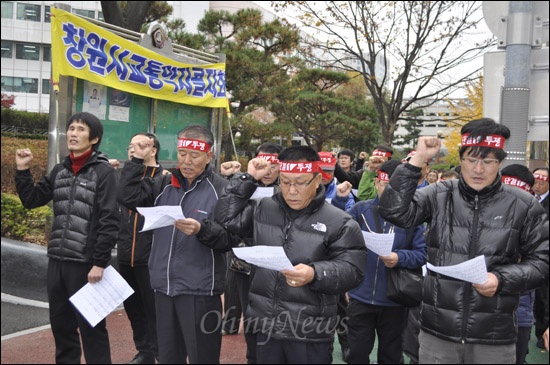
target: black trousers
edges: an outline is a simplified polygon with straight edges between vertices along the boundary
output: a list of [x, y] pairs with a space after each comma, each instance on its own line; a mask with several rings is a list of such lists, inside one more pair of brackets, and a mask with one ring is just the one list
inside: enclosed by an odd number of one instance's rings
[[544, 302], [546, 302], [546, 296], [549, 289], [549, 282], [544, 282], [541, 287], [540, 287], [535, 290], [535, 299], [534, 303], [533, 312], [535, 320], [535, 334], [537, 339], [541, 339], [543, 334], [547, 327], [544, 326], [545, 320], [545, 305], [549, 304]]
[[348, 300], [346, 294], [339, 294], [339, 299], [337, 305], [337, 309], [338, 323], [336, 331], [341, 349], [349, 348], [347, 337], [347, 332], [348, 330], [344, 320], [347, 318], [347, 312]]
[[257, 350], [257, 356], [258, 364], [332, 364], [333, 341], [329, 342], [317, 342], [315, 343], [289, 340], [281, 340], [272, 338], [265, 334], [259, 333], [257, 336], [258, 343]]
[[239, 278], [235, 277], [240, 274], [228, 268], [226, 279], [226, 285], [224, 293], [224, 320], [222, 329], [229, 334], [233, 334], [238, 333], [241, 322], [241, 318], [244, 312], [237, 282]]
[[380, 364], [400, 364], [402, 355], [402, 335], [406, 311], [405, 307], [389, 307], [369, 305], [354, 299], [350, 298], [347, 314], [349, 319], [348, 322], [348, 340], [350, 351], [347, 361], [351, 364], [370, 364], [369, 358], [375, 343], [375, 337], [378, 337], [378, 345], [377, 362]]
[[[248, 295], [250, 287], [250, 275], [233, 270], [229, 270], [227, 278], [227, 283], [232, 282], [228, 286], [229, 294], [226, 290], [224, 294], [224, 308], [225, 312], [224, 321], [224, 328], [227, 333], [237, 333], [240, 323], [241, 314], [245, 320], [243, 325], [245, 338], [247, 346], [247, 351], [246, 355], [248, 364], [255, 364], [257, 360], [256, 357], [256, 337], [253, 331], [255, 326], [251, 321], [247, 319], [246, 312], [248, 305]], [[237, 299], [237, 303], [235, 303], [235, 296]], [[238, 312], [239, 319], [236, 318]]]
[[221, 345], [222, 305], [220, 296], [179, 295], [171, 297], [155, 291], [157, 319], [157, 330], [159, 353], [159, 363], [166, 364], [180, 364], [189, 362], [195, 364], [219, 364]]
[[79, 364], [81, 360], [81, 338], [86, 364], [110, 364], [111, 360], [109, 339], [105, 319], [101, 321], [94, 327], [83, 317], [68, 299], [88, 282], [87, 277], [92, 265], [53, 259], [49, 259], [47, 275], [47, 289], [49, 301], [49, 309], [51, 328], [56, 346], [55, 359], [57, 364]]
[[403, 334], [403, 352], [408, 356], [410, 360], [410, 364], [418, 364], [419, 358], [419, 340], [418, 338], [420, 330], [420, 313], [421, 305], [415, 307], [411, 307], [406, 309], [408, 313], [405, 319], [406, 325]]
[[518, 327], [518, 333], [516, 343], [516, 364], [525, 364], [526, 357], [529, 352], [529, 344], [532, 327]]
[[135, 292], [123, 302], [124, 307], [132, 327], [133, 337], [134, 343], [137, 351], [146, 355], [150, 358], [154, 356], [158, 357], [158, 351], [156, 325], [155, 296], [150, 283], [149, 270], [147, 266], [131, 266], [119, 262], [119, 272], [132, 288]]

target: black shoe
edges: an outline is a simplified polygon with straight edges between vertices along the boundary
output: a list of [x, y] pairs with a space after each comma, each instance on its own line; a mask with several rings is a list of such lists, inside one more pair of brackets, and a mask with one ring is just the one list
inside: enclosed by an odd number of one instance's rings
[[137, 353], [133, 359], [128, 362], [128, 364], [155, 364], [155, 356], [152, 354]]
[[545, 349], [545, 346], [543, 338], [542, 338], [538, 339], [538, 340], [536, 344], [536, 348], [537, 347], [541, 349]]

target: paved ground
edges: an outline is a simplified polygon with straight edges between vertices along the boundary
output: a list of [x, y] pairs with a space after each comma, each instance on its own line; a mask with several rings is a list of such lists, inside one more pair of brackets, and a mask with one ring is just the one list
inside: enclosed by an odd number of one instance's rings
[[[49, 325], [40, 327], [35, 331], [20, 332], [13, 336], [5, 335], [4, 332], [9, 332], [9, 328], [17, 327], [17, 323], [20, 319], [6, 318], [4, 314], [6, 309], [14, 310], [16, 305], [2, 302], [2, 327], [1, 364], [50, 364], [55, 362], [55, 346]], [[113, 363], [123, 364], [132, 359], [135, 354], [135, 350], [132, 339], [130, 324], [123, 309], [119, 309], [110, 314], [107, 318], [107, 325], [110, 337], [112, 359]], [[225, 364], [246, 364], [246, 359], [245, 353], [246, 349], [243, 335], [223, 336], [220, 363]], [[22, 320], [27, 321], [27, 319], [45, 313], [47, 319], [47, 310], [39, 308], [18, 308], [28, 312], [28, 316]], [[37, 325], [41, 321], [34, 320]], [[83, 358], [81, 363], [86, 363]]]
[[[0, 364], [49, 364], [55, 362], [54, 353], [55, 349], [53, 339], [49, 325], [47, 309], [43, 307], [46, 303], [30, 301], [32, 305], [16, 304], [20, 298], [2, 295], [1, 320], [2, 320], [1, 359]], [[117, 309], [107, 317], [107, 325], [110, 337], [112, 359], [113, 363], [127, 363], [135, 354], [131, 331], [130, 324], [123, 309]], [[246, 346], [243, 334], [223, 336], [220, 363], [225, 364], [246, 364]], [[549, 353], [536, 348], [534, 339], [530, 344], [530, 352], [527, 358], [527, 364], [549, 364]], [[343, 364], [340, 349], [336, 340], [333, 364]], [[376, 357], [376, 347], [371, 356], [372, 362]], [[81, 363], [85, 363], [84, 358]]]

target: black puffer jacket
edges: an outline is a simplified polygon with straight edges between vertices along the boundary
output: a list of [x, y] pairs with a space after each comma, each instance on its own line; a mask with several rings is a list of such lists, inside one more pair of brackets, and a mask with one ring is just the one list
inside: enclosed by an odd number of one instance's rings
[[542, 280], [548, 281], [548, 225], [542, 207], [531, 195], [519, 189], [501, 183], [499, 175], [492, 185], [478, 192], [470, 188], [463, 180], [449, 180], [417, 190], [416, 186], [420, 175], [420, 169], [407, 163], [397, 168], [380, 200], [380, 213], [394, 224], [409, 228], [427, 222], [428, 227], [426, 240], [428, 249], [428, 262], [436, 266], [454, 265], [484, 254], [488, 272], [494, 273], [500, 281], [497, 294], [492, 297], [481, 296], [469, 283], [431, 272], [426, 276], [421, 314], [421, 328], [428, 333], [448, 341], [497, 345], [516, 343], [516, 312], [520, 292], [538, 287]]
[[297, 288], [288, 286], [281, 272], [256, 267], [251, 283], [247, 315], [251, 318], [253, 331], [260, 331], [277, 339], [288, 339], [312, 342], [333, 342], [336, 323], [338, 295], [355, 287], [361, 283], [366, 262], [366, 249], [359, 225], [349, 215], [337, 208], [325, 203], [325, 195], [324, 186], [320, 186], [314, 199], [307, 208], [299, 212], [291, 212], [279, 191], [272, 197], [259, 200], [249, 200], [257, 187], [248, 174], [234, 176], [220, 199], [216, 213], [216, 219], [223, 223], [229, 231], [241, 234], [246, 242], [253, 242], [258, 245], [282, 246], [293, 266], [301, 263], [313, 266], [315, 273], [315, 279], [307, 285]]
[[116, 203], [116, 196], [118, 184], [118, 173], [108, 162], [108, 158], [100, 152], [94, 152], [75, 176], [71, 167], [72, 163], [69, 157], [65, 158], [64, 163], [55, 165], [50, 173], [43, 177], [38, 184], [34, 185], [33, 177], [29, 170], [16, 171], [16, 185], [18, 193], [24, 207], [30, 209], [43, 206], [53, 199], [53, 209], [54, 219], [48, 245], [48, 257], [56, 259], [80, 262], [102, 267], [106, 267], [111, 259], [111, 251], [116, 243], [120, 218], [118, 207]]
[[[136, 211], [121, 206], [121, 217], [119, 237], [117, 244], [117, 259], [119, 263], [133, 267], [136, 266], [147, 266], [150, 254], [153, 235], [153, 230], [141, 232], [144, 222], [144, 217]], [[162, 174], [165, 170], [160, 166], [147, 166], [143, 165], [143, 178], [147, 177], [152, 178]]]

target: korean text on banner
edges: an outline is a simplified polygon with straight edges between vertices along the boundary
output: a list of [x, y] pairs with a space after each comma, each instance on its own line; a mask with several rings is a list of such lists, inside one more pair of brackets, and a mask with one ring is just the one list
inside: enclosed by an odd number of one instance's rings
[[52, 81], [57, 90], [60, 75], [71, 76], [108, 86], [120, 90], [148, 97], [191, 105], [216, 108], [227, 108], [227, 102], [225, 72], [225, 63], [193, 65], [181, 63], [127, 40], [62, 9], [51, 8], [52, 48]]

